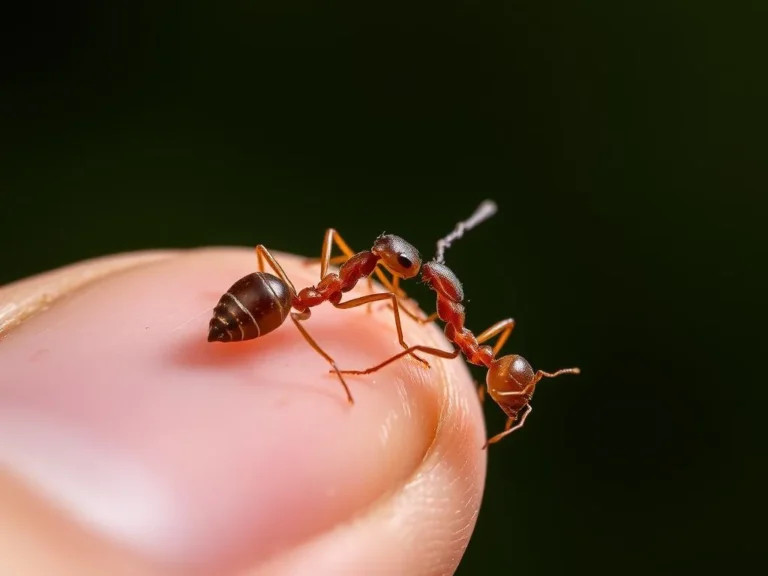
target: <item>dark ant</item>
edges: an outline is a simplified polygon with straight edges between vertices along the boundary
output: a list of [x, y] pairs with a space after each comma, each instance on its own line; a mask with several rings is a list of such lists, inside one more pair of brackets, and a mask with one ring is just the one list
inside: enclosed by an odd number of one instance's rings
[[[258, 261], [258, 272], [249, 274], [237, 281], [223, 294], [215, 307], [209, 325], [208, 342], [229, 342], [250, 340], [266, 335], [281, 326], [289, 315], [304, 338], [331, 366], [345, 390], [349, 404], [355, 404], [349, 389], [334, 361], [315, 341], [300, 323], [311, 317], [311, 308], [328, 301], [338, 309], [349, 309], [389, 298], [392, 307], [399, 341], [404, 349], [409, 349], [403, 337], [398, 299], [405, 294], [398, 288], [399, 278], [408, 279], [419, 274], [422, 259], [416, 248], [398, 236], [388, 234], [379, 236], [370, 250], [354, 253], [335, 229], [327, 229], [322, 246], [320, 264], [320, 282], [316, 285], [297, 291], [278, 262], [264, 245], [258, 245], [255, 249]], [[374, 284], [370, 276], [375, 273], [389, 292], [374, 293], [343, 302], [342, 295], [354, 288], [359, 280], [366, 278], [372, 290]], [[327, 273], [329, 264], [339, 258], [330, 258], [334, 243], [344, 254], [344, 260], [337, 273]], [[393, 282], [388, 280], [379, 266], [393, 274]], [[264, 271], [265, 259], [277, 276]], [[410, 351], [409, 354], [428, 367], [429, 363]], [[402, 312], [416, 320], [420, 319], [404, 308]]]
[[[520, 355], [514, 354], [495, 358], [509, 337], [515, 325], [514, 319], [508, 318], [498, 322], [476, 336], [465, 326], [464, 294], [462, 285], [454, 273], [444, 264], [444, 253], [454, 240], [461, 238], [464, 233], [496, 213], [496, 204], [488, 200], [483, 202], [469, 219], [459, 223], [449, 235], [438, 241], [435, 259], [422, 265], [421, 276], [425, 284], [437, 294], [437, 310], [432, 315], [416, 320], [421, 323], [427, 323], [437, 318], [446, 323], [445, 335], [456, 347], [451, 353], [437, 348], [419, 345], [413, 346], [367, 370], [340, 370], [344, 374], [370, 374], [410, 353], [420, 352], [448, 359], [457, 358], [461, 352], [471, 364], [487, 367], [486, 385], [489, 395], [508, 416], [504, 431], [492, 437], [484, 444], [483, 449], [497, 442], [523, 426], [532, 409], [530, 402], [538, 382], [543, 378], [552, 378], [565, 374], [580, 374], [580, 368], [563, 369], [553, 373], [541, 371], [534, 372], [528, 361]], [[482, 344], [495, 336], [499, 337], [494, 347]], [[485, 393], [481, 384], [478, 390], [480, 401], [484, 401]]]

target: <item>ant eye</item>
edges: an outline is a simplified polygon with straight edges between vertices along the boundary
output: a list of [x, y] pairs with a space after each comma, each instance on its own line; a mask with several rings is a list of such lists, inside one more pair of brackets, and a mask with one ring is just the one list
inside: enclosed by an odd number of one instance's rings
[[408, 269], [409, 268], [413, 265], [412, 261], [404, 255], [400, 254], [398, 257], [398, 264], [404, 268]]

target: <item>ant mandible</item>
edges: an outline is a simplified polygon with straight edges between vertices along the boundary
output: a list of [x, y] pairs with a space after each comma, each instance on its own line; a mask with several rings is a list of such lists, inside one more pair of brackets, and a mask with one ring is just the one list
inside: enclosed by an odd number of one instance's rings
[[[328, 362], [341, 382], [350, 404], [354, 403], [350, 390], [331, 356], [322, 349], [300, 323], [311, 317], [311, 309], [327, 301], [338, 309], [349, 309], [389, 298], [393, 311], [399, 342], [404, 349], [410, 349], [403, 336], [398, 299], [403, 293], [398, 286], [399, 280], [415, 277], [419, 273], [422, 258], [416, 248], [401, 238], [391, 234], [379, 235], [371, 249], [354, 253], [334, 228], [326, 231], [321, 251], [320, 268], [320, 283], [297, 291], [279, 263], [263, 244], [255, 247], [258, 263], [258, 272], [249, 274], [234, 283], [221, 297], [213, 310], [213, 315], [209, 323], [208, 342], [230, 342], [250, 340], [266, 335], [281, 326], [289, 316], [309, 345]], [[367, 278], [370, 288], [374, 286], [370, 276], [375, 273], [388, 291], [370, 294], [342, 302], [343, 293], [351, 291], [361, 279]], [[337, 273], [327, 272], [329, 264], [338, 259], [330, 258], [334, 244], [344, 253], [344, 260]], [[384, 274], [380, 266], [390, 272], [394, 279], [391, 283]], [[402, 312], [416, 320], [420, 319], [402, 306]], [[428, 363], [413, 352], [407, 352], [428, 367]], [[277, 276], [264, 271], [266, 261]]]
[[[422, 265], [421, 276], [425, 284], [436, 293], [437, 301], [436, 312], [425, 318], [418, 318], [418, 322], [427, 323], [437, 318], [445, 322], [445, 336], [457, 347], [451, 352], [440, 349], [421, 345], [413, 346], [366, 370], [341, 370], [341, 373], [362, 375], [372, 373], [410, 353], [421, 352], [447, 359], [453, 359], [463, 353], [469, 363], [487, 368], [486, 384], [489, 395], [506, 414], [507, 419], [504, 431], [490, 438], [483, 446], [483, 450], [521, 428], [532, 411], [531, 400], [537, 384], [542, 378], [552, 378], [565, 374], [580, 374], [580, 368], [569, 368], [550, 373], [539, 370], [534, 372], [528, 361], [520, 355], [514, 354], [496, 358], [515, 326], [515, 319], [509, 318], [497, 322], [476, 337], [465, 325], [464, 290], [458, 278], [444, 263], [444, 253], [454, 240], [461, 238], [464, 233], [495, 214], [497, 208], [494, 202], [486, 199], [470, 218], [458, 224], [452, 232], [438, 242], [435, 259]], [[497, 336], [498, 340], [493, 347], [482, 344]], [[485, 393], [481, 384], [478, 391], [480, 401], [484, 401]]]

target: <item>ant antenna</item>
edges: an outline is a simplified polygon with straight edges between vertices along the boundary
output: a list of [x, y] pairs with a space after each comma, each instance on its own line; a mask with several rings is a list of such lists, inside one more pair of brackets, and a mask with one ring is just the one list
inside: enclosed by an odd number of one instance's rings
[[467, 219], [458, 223], [452, 232], [442, 239], [437, 242], [437, 248], [434, 260], [439, 263], [444, 263], [444, 254], [446, 249], [450, 247], [453, 241], [461, 238], [465, 232], [470, 230], [491, 217], [497, 212], [497, 204], [491, 200], [484, 200], [478, 207], [472, 215]]

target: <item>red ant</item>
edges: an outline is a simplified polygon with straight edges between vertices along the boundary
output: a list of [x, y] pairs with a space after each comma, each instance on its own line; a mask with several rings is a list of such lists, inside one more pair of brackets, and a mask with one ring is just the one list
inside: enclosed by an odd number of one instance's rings
[[[272, 332], [284, 323], [289, 314], [291, 319], [307, 342], [329, 363], [344, 387], [349, 403], [354, 404], [349, 388], [334, 361], [315, 341], [300, 323], [311, 317], [311, 308], [328, 301], [338, 309], [348, 309], [386, 299], [391, 301], [399, 341], [403, 348], [408, 349], [402, 332], [398, 301], [405, 294], [398, 288], [399, 280], [415, 277], [420, 271], [421, 258], [416, 248], [398, 236], [388, 234], [379, 236], [371, 249], [355, 254], [337, 232], [331, 228], [326, 231], [321, 251], [320, 266], [320, 282], [316, 285], [297, 291], [278, 262], [264, 245], [258, 245], [255, 249], [258, 261], [258, 272], [249, 274], [237, 281], [223, 294], [215, 307], [209, 325], [208, 342], [230, 342], [254, 339]], [[371, 276], [374, 272], [389, 292], [373, 293], [341, 303], [342, 295], [354, 288], [359, 280], [366, 278], [372, 290], [373, 284]], [[340, 259], [330, 257], [334, 243], [344, 254], [338, 273], [327, 272], [329, 264]], [[379, 266], [393, 274], [393, 282], [388, 280]], [[264, 271], [265, 259], [277, 276]], [[413, 352], [408, 353], [428, 367], [428, 363]], [[403, 307], [403, 312], [416, 320], [420, 319]]]
[[[422, 265], [421, 277], [425, 284], [437, 294], [437, 311], [426, 318], [418, 318], [418, 322], [427, 323], [437, 318], [446, 323], [445, 335], [456, 347], [452, 352], [421, 345], [413, 346], [367, 370], [340, 370], [344, 374], [370, 374], [403, 357], [417, 351], [448, 359], [457, 358], [461, 352], [471, 364], [488, 368], [486, 383], [489, 395], [508, 416], [504, 431], [492, 437], [484, 444], [483, 449], [521, 428], [532, 411], [530, 402], [538, 382], [543, 378], [551, 378], [566, 374], [580, 374], [580, 368], [563, 369], [553, 373], [541, 371], [534, 372], [528, 361], [521, 356], [515, 354], [495, 358], [515, 327], [515, 319], [509, 318], [497, 322], [476, 337], [465, 325], [464, 293], [462, 285], [456, 276], [444, 263], [444, 253], [454, 240], [462, 237], [465, 232], [496, 213], [496, 205], [491, 201], [484, 201], [470, 218], [458, 224], [452, 233], [438, 241], [435, 259]], [[498, 339], [494, 347], [482, 344], [498, 335]], [[482, 403], [485, 393], [481, 384], [478, 391]]]

